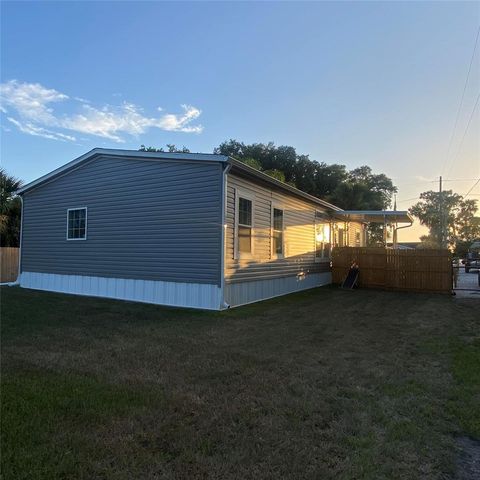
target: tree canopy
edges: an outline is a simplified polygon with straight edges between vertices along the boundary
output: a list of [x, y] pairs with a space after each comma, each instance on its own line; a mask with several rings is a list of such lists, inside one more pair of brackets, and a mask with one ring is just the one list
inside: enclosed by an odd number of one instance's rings
[[364, 166], [348, 171], [345, 165], [335, 164], [330, 165], [310, 159], [308, 155], [298, 154], [295, 148], [290, 146], [275, 146], [272, 142], [265, 144], [259, 143], [247, 144], [232, 139], [224, 142], [213, 151], [216, 153], [231, 156], [294, 186], [301, 190], [330, 202], [344, 209], [372, 209], [379, 210], [389, 208], [392, 202], [392, 196], [397, 190], [392, 181], [385, 174], [374, 174], [369, 166]]
[[[281, 181], [289, 184], [305, 192], [334, 204], [344, 209], [369, 210], [381, 210], [388, 209], [392, 203], [392, 195], [398, 191], [391, 179], [384, 174], [375, 174], [369, 166], [364, 166], [348, 171], [345, 165], [337, 164], [328, 164], [310, 159], [309, 155], [299, 154], [293, 146], [276, 146], [273, 142], [245, 144], [234, 139], [231, 139], [222, 143], [214, 149], [214, 153], [230, 156]], [[374, 244], [383, 243], [383, 234], [379, 225], [369, 224], [369, 243]], [[163, 151], [165, 150], [141, 145], [140, 151]], [[188, 152], [189, 149], [177, 150], [175, 146], [167, 145], [170, 151]]]
[[15, 196], [15, 192], [21, 187], [22, 183], [20, 180], [12, 176], [8, 175], [4, 169], [0, 169], [0, 245], [8, 247], [19, 247], [21, 212], [21, 201], [19, 197]]
[[157, 152], [178, 153], [190, 153], [190, 150], [184, 146], [181, 148], [177, 148], [176, 145], [172, 144], [166, 144], [166, 146], [167, 150], [163, 149], [162, 147], [158, 148], [150, 146], [146, 146], [142, 144], [140, 147], [139, 151], [148, 152]]
[[446, 190], [441, 192], [431, 191], [427, 191], [420, 194], [420, 201], [413, 205], [409, 210], [411, 214], [418, 218], [421, 224], [429, 228], [429, 235], [422, 240], [429, 244], [435, 245], [439, 247], [445, 244], [453, 248], [457, 243], [464, 242], [473, 242], [476, 238], [480, 237], [480, 225], [475, 220], [474, 216], [477, 209], [477, 201], [466, 199], [460, 195], [452, 192], [452, 190]]

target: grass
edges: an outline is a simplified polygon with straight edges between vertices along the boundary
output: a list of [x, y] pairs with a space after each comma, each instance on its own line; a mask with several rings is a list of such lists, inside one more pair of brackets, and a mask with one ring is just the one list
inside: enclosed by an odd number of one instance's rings
[[375, 479], [448, 478], [456, 469], [456, 436], [465, 435], [480, 439], [480, 328], [479, 303], [442, 296], [366, 291], [347, 292], [331, 288], [322, 288], [224, 312], [202, 312], [9, 288], [1, 289], [2, 323], [2, 473], [4, 479], [201, 479], [279, 479]]

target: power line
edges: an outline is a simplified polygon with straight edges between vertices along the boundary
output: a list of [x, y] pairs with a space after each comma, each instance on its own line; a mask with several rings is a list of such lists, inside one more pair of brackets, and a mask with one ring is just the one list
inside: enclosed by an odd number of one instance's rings
[[[429, 183], [436, 183], [439, 181], [437, 180], [425, 180], [421, 181], [408, 183], [402, 183], [395, 185], [398, 187], [402, 187], [419, 185], [423, 185]], [[464, 182], [462, 181], [468, 182], [472, 181], [472, 177], [468, 178], [448, 179], [444, 179], [443, 182]], [[395, 180], [394, 176], [391, 180]]]
[[[473, 178], [464, 178], [462, 179], [444, 179], [443, 182], [452, 182], [467, 181], [469, 182], [473, 180], [471, 179]], [[474, 180], [476, 180], [476, 179], [472, 179]]]
[[468, 121], [465, 129], [458, 149], [457, 154], [453, 159], [452, 163], [449, 168], [448, 173], [450, 173], [451, 169], [459, 155], [460, 155], [463, 145], [465, 139], [469, 128], [480, 98], [480, 92], [477, 97], [473, 108]]
[[412, 197], [414, 198], [410, 198], [402, 200], [397, 200], [397, 203], [403, 203], [405, 202], [419, 199], [421, 197]]
[[446, 167], [456, 131], [459, 119], [460, 113], [462, 108], [466, 90], [468, 83], [475, 54], [477, 46], [480, 33], [480, 25], [479, 27], [476, 36], [474, 47], [470, 61], [468, 70], [467, 75], [463, 89], [459, 106], [457, 111], [453, 130], [449, 142], [446, 155], [442, 169], [442, 174]]
[[465, 197], [469, 195], [475, 187], [479, 184], [480, 180], [480, 177], [465, 195], [464, 195]]
[[[396, 185], [396, 187], [416, 186], [417, 185], [424, 185], [428, 183], [435, 183], [438, 181], [424, 181], [420, 182], [416, 182], [412, 183], [400, 184]], [[467, 180], [471, 181], [471, 178]]]

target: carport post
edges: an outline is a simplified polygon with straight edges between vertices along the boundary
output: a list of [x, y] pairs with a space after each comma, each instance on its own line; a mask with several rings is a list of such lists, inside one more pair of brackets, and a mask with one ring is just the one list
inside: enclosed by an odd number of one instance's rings
[[386, 216], [384, 212], [383, 216], [384, 220], [383, 230], [384, 242], [384, 246], [387, 247], [387, 237], [386, 220]]

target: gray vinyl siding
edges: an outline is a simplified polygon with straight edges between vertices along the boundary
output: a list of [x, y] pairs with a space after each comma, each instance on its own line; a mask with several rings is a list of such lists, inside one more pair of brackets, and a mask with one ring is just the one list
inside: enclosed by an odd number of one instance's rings
[[[294, 276], [301, 273], [308, 274], [329, 272], [329, 260], [315, 261], [315, 211], [325, 211], [323, 208], [287, 193], [280, 192], [234, 174], [228, 174], [227, 185], [226, 215], [225, 264], [225, 283], [246, 282]], [[240, 191], [245, 192], [254, 198], [253, 217], [253, 238], [254, 250], [251, 258], [235, 259], [235, 218], [236, 196], [241, 195]], [[271, 254], [271, 219], [272, 205], [284, 209], [284, 236], [285, 254], [284, 258], [277, 258]]]
[[[109, 157], [99, 157], [24, 194], [24, 212], [21, 269], [26, 272], [40, 272], [70, 275], [83, 275], [178, 282], [221, 284], [222, 167], [219, 163], [160, 160], [144, 160]], [[67, 208], [88, 207], [87, 240], [66, 241]]]

